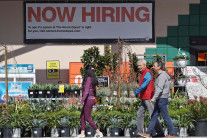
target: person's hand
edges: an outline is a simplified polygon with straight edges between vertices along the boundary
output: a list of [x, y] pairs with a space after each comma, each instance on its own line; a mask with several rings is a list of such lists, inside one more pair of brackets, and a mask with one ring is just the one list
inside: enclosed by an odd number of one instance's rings
[[131, 96], [133, 99], [135, 97], [134, 93], [132, 93]]
[[154, 103], [154, 99], [152, 99], [151, 98], [150, 103]]

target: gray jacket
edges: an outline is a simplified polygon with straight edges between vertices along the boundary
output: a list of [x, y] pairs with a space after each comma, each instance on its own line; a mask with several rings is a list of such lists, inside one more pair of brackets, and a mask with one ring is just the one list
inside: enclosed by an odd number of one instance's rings
[[156, 79], [155, 84], [155, 93], [152, 99], [155, 100], [162, 98], [168, 98], [170, 94], [170, 87], [169, 85], [170, 77], [165, 71], [161, 71], [163, 72], [159, 73]]

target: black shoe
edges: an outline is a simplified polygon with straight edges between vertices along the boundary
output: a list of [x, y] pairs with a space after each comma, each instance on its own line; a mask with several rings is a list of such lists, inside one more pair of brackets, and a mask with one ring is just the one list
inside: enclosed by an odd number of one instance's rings
[[156, 135], [152, 137], [165, 137], [165, 135], [163, 134], [158, 134]]

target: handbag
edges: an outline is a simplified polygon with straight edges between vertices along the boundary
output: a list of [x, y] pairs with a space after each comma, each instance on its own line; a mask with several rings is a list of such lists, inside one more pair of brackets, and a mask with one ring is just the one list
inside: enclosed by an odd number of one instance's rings
[[95, 99], [95, 104], [98, 104], [98, 98], [95, 96], [94, 95]]

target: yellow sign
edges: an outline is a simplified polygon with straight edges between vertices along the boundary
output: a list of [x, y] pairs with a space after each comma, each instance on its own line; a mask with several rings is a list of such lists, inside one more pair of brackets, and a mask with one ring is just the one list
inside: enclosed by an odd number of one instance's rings
[[64, 85], [59, 85], [59, 93], [64, 93]]
[[59, 79], [60, 77], [60, 73], [59, 66], [60, 68], [59, 64], [59, 61], [47, 61], [47, 79]]

